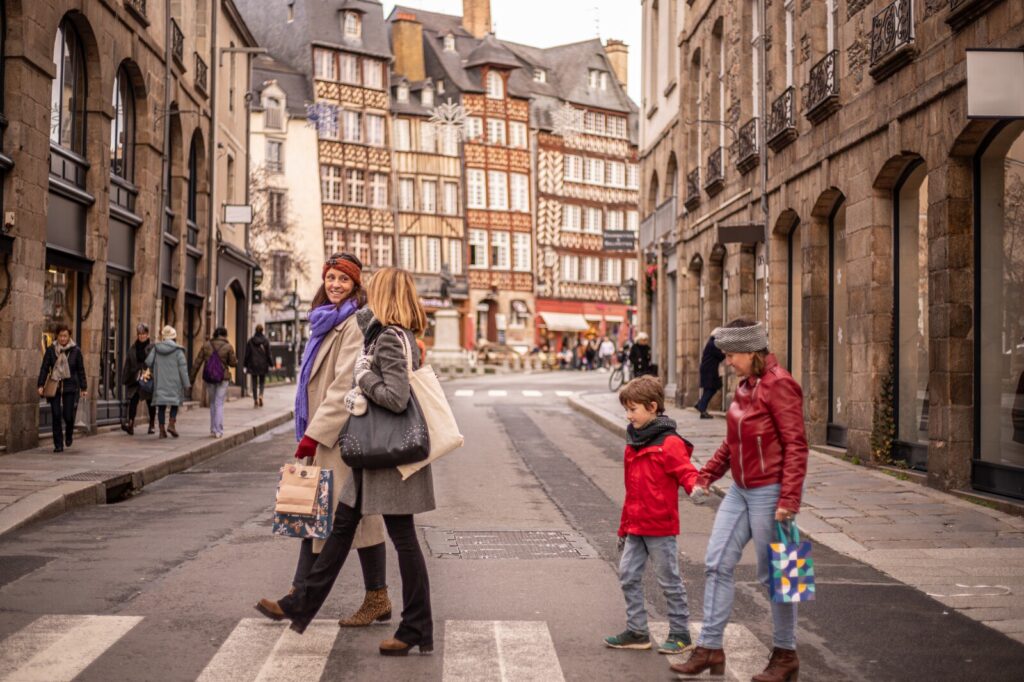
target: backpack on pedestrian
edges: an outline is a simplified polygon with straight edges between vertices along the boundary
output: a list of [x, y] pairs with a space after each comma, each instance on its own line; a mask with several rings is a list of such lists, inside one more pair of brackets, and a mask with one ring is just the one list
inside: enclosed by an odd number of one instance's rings
[[212, 351], [210, 357], [206, 360], [203, 370], [203, 379], [206, 384], [211, 385], [219, 384], [225, 380], [226, 374], [224, 365], [220, 358], [216, 348], [213, 348], [211, 343]]

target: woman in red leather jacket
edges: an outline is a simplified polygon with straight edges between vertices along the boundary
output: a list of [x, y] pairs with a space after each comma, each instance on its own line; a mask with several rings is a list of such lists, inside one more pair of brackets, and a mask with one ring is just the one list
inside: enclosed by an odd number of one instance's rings
[[[734, 593], [734, 570], [747, 543], [753, 540], [757, 548], [758, 578], [767, 588], [769, 577], [768, 544], [774, 541], [776, 522], [792, 522], [800, 507], [808, 456], [803, 417], [803, 401], [801, 387], [767, 350], [767, 336], [764, 324], [740, 318], [714, 331], [715, 344], [726, 354], [725, 364], [733, 369], [740, 382], [727, 413], [727, 437], [699, 473], [696, 486], [704, 491], [727, 472], [731, 472], [733, 481], [718, 510], [706, 554], [704, 620], [697, 647], [685, 663], [672, 665], [673, 672], [694, 676], [708, 670], [720, 676], [724, 671], [723, 634], [731, 612]], [[797, 679], [799, 664], [795, 649], [796, 603], [772, 603], [773, 651], [766, 669], [751, 682], [783, 682]]]

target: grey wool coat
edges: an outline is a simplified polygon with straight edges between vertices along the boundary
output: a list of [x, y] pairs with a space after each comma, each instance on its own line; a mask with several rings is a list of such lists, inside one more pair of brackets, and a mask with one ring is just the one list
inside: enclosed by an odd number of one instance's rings
[[184, 402], [185, 396], [190, 389], [185, 349], [172, 340], [164, 340], [154, 345], [146, 360], [146, 365], [152, 368], [154, 379], [153, 404], [157, 406], [179, 406]]
[[[406, 353], [397, 333], [405, 333], [412, 353], [413, 368], [419, 366], [419, 356], [412, 332], [394, 327], [382, 333], [377, 338], [369, 371], [360, 378], [358, 384], [368, 401], [397, 413], [404, 410], [411, 396]], [[404, 481], [396, 468], [361, 470], [361, 513], [366, 514], [402, 515], [421, 513], [436, 509], [431, 470], [429, 464]], [[356, 505], [358, 492], [354, 479], [350, 479], [343, 490], [341, 501], [352, 508]], [[373, 320], [372, 314], [366, 309], [357, 315], [360, 328], [365, 331]]]

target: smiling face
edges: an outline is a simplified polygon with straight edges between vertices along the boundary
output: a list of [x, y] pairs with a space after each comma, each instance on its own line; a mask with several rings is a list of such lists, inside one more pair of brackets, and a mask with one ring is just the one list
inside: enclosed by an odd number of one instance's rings
[[137, 339], [140, 343], [144, 343], [148, 342], [150, 336], [148, 331], [141, 331], [137, 333]]
[[71, 338], [69, 330], [63, 330], [58, 333], [57, 338], [57, 342], [61, 345], [67, 345]]
[[657, 403], [644, 404], [627, 401], [624, 406], [627, 420], [636, 430], [644, 427], [657, 417]]
[[741, 379], [745, 378], [751, 374], [753, 362], [754, 353], [726, 353], [725, 364], [732, 368], [736, 376]]
[[347, 298], [351, 294], [355, 287], [353, 280], [347, 275], [340, 271], [335, 269], [329, 269], [325, 275], [324, 281], [324, 285], [327, 296], [331, 304], [338, 305]]

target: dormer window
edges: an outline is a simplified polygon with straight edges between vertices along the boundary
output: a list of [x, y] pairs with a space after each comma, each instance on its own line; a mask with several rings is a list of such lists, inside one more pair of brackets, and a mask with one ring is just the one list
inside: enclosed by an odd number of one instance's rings
[[486, 79], [487, 97], [491, 99], [504, 99], [504, 82], [500, 73], [492, 70], [488, 72]]
[[536, 68], [534, 71], [533, 81], [540, 83], [547, 83], [547, 73], [545, 69], [540, 68]]
[[591, 69], [589, 72], [589, 87], [593, 90], [607, 90], [608, 84], [608, 72], [596, 69]]
[[361, 15], [357, 12], [348, 11], [343, 13], [343, 33], [345, 38], [354, 39], [361, 39]]
[[265, 114], [265, 128], [273, 130], [282, 130], [284, 126], [284, 106], [281, 99], [274, 97], [267, 97], [264, 102]]
[[421, 93], [421, 105], [424, 107], [434, 107], [434, 90], [429, 87], [424, 87]]
[[436, 84], [436, 90], [438, 94], [443, 94], [445, 91], [445, 85], [444, 80], [438, 80]]
[[404, 103], [408, 102], [409, 94], [409, 90], [408, 85], [403, 83], [398, 86], [396, 96], [399, 103]]
[[444, 38], [444, 50], [449, 52], [453, 52], [456, 50], [456, 46], [455, 37], [452, 33], [447, 33]]

